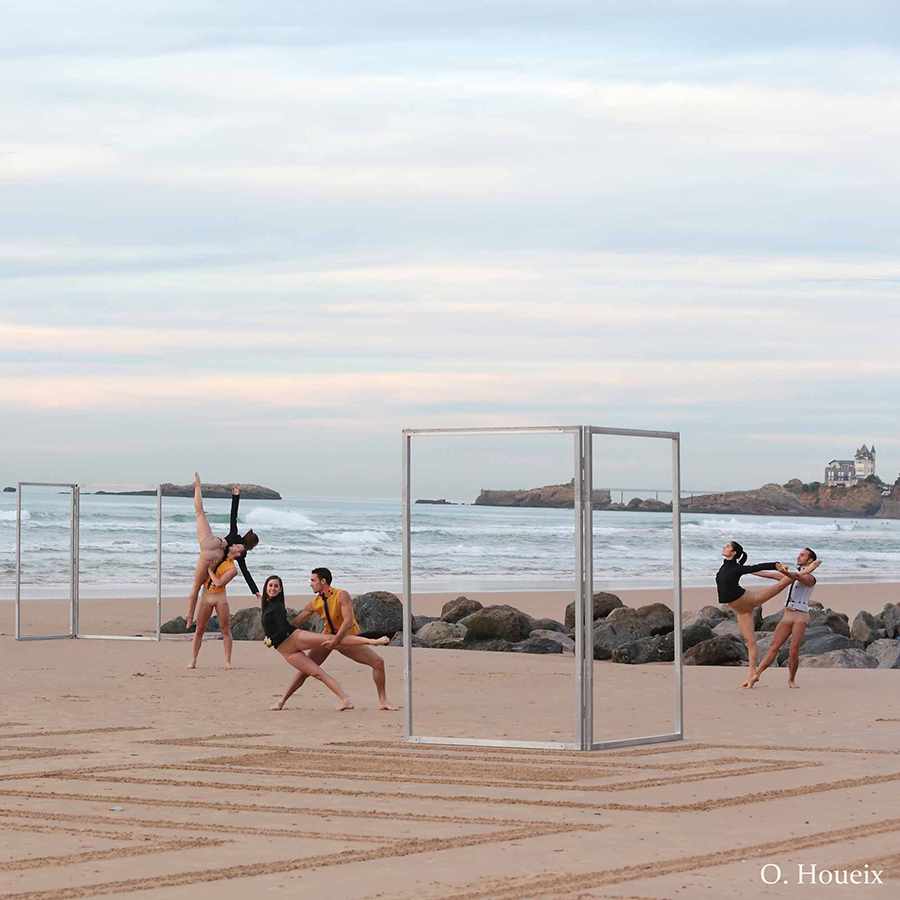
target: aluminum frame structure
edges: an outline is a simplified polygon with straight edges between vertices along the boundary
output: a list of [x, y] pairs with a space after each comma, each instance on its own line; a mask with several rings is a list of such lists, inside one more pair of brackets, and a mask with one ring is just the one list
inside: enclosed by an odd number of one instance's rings
[[[680, 433], [672, 432], [581, 426], [566, 426], [429, 429], [403, 429], [402, 434], [402, 544], [404, 613], [403, 636], [405, 708], [405, 736], [408, 743], [491, 747], [588, 751], [682, 740], [684, 735], [682, 627], [682, 570], [680, 500]], [[411, 445], [413, 437], [456, 436], [531, 435], [537, 434], [570, 434], [573, 439], [574, 463], [574, 506], [575, 528], [574, 555], [576, 579], [575, 602], [575, 712], [574, 742], [487, 739], [425, 736], [414, 732], [412, 635], [413, 609], [411, 558]], [[673, 536], [674, 673], [674, 730], [668, 733], [594, 742], [593, 582], [593, 435], [632, 437], [669, 440], [672, 446]]]
[[[26, 482], [17, 482], [16, 526], [15, 622], [15, 639], [20, 641], [68, 639], [161, 641], [162, 575], [162, 489], [160, 484], [115, 485]], [[156, 490], [157, 552], [156, 581], [156, 635], [101, 635], [81, 633], [79, 616], [80, 608], [80, 491], [89, 488], [116, 488], [122, 490]], [[70, 624], [68, 633], [56, 635], [22, 635], [21, 630], [21, 568], [22, 558], [21, 537], [22, 487], [62, 487], [72, 490], [70, 521], [70, 553], [69, 580]]]

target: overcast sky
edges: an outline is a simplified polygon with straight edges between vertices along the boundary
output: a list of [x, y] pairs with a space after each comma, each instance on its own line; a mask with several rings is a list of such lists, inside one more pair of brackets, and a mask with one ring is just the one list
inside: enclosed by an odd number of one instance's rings
[[[187, 481], [198, 466], [205, 480], [261, 481], [291, 495], [388, 497], [398, 494], [400, 428], [484, 425], [592, 424], [682, 431], [684, 484], [701, 488], [748, 487], [789, 478], [820, 479], [825, 462], [875, 443], [879, 475], [892, 482], [900, 469], [900, 321], [897, 211], [900, 206], [900, 9], [895, 2], [654, 2], [647, 0], [292, 2], [60, 2], [31, 0], [6, 4], [0, 47], [0, 481]], [[471, 499], [476, 488], [525, 486], [570, 478], [571, 456], [540, 441], [468, 445], [458, 440], [424, 455], [417, 494]], [[668, 479], [664, 458], [616, 443], [599, 482]]]

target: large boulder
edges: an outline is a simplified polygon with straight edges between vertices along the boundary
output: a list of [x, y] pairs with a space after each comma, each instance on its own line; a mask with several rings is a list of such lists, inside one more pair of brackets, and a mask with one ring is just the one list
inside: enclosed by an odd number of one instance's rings
[[556, 638], [536, 637], [532, 635], [526, 639], [516, 643], [510, 648], [512, 652], [539, 654], [554, 653], [558, 654], [563, 652], [564, 648], [562, 642]]
[[534, 619], [532, 623], [532, 630], [542, 630], [559, 632], [571, 636], [574, 632], [574, 626], [571, 628], [551, 618], [541, 618], [539, 619]]
[[160, 632], [164, 634], [183, 634], [187, 633], [186, 620], [183, 616], [179, 615], [167, 621], [160, 626]]
[[595, 625], [592, 638], [593, 642], [594, 658], [599, 660], [610, 659], [613, 651], [626, 644], [651, 635], [649, 623], [644, 619], [636, 617], [631, 617], [623, 620], [615, 621], [604, 620]]
[[846, 614], [839, 613], [829, 609], [823, 610], [810, 609], [810, 626], [824, 625], [828, 627], [835, 633], [850, 638], [850, 631], [849, 618]]
[[442, 620], [449, 623], [457, 623], [460, 619], [477, 612], [483, 608], [483, 604], [476, 600], [470, 599], [464, 596], [460, 596], [455, 599], [447, 602], [442, 608], [441, 615]]
[[[426, 642], [421, 640], [417, 635], [413, 634], [411, 637], [411, 643], [413, 648], [430, 648], [431, 645]], [[398, 647], [402, 647], [404, 643], [403, 640], [403, 631], [396, 633], [387, 646]]]
[[240, 609], [231, 614], [230, 619], [231, 632], [234, 640], [239, 641], [261, 641], [266, 637], [261, 622], [261, 610], [259, 606], [253, 606]]
[[889, 603], [885, 605], [881, 616], [887, 638], [900, 638], [900, 605]]
[[740, 628], [737, 622], [729, 620], [722, 620], [715, 625], [712, 629], [715, 635], [724, 636], [730, 635], [742, 640], [744, 639]]
[[478, 640], [473, 640], [469, 639], [464, 641], [464, 649], [491, 652], [510, 652], [515, 643], [502, 639]]
[[423, 626], [431, 622], [442, 621], [441, 617], [437, 616], [418, 615], [412, 617], [412, 629], [413, 633], [417, 633]]
[[663, 603], [654, 603], [635, 609], [623, 606], [612, 610], [606, 619], [607, 623], [623, 624], [630, 621], [642, 621], [648, 626], [650, 634], [659, 635], [674, 631], [674, 613]]
[[863, 650], [855, 648], [845, 648], [830, 651], [816, 655], [803, 655], [802, 648], [799, 660], [800, 667], [826, 668], [850, 668], [854, 669], [879, 668], [877, 660]]
[[612, 651], [611, 658], [612, 662], [635, 665], [661, 661], [660, 656], [662, 646], [666, 640], [666, 636], [658, 635], [651, 635], [625, 644]]
[[439, 641], [432, 645], [434, 649], [450, 649], [457, 650], [466, 649], [464, 638], [458, 637], [452, 637]]
[[880, 668], [900, 668], [900, 640], [884, 638], [876, 640], [867, 646], [866, 652], [874, 657], [878, 662]]
[[429, 644], [434, 645], [452, 638], [465, 638], [468, 629], [463, 626], [442, 621], [427, 623], [415, 633], [417, 638]]
[[[829, 633], [817, 633], [808, 638], [804, 635], [804, 640], [799, 652], [799, 656], [816, 656], [836, 650], [853, 649], [864, 649], [860, 643], [848, 637], [827, 632]], [[790, 641], [779, 652], [778, 660], [780, 666], [788, 659]]]
[[[708, 625], [701, 622], [697, 622], [682, 629], [682, 647], [683, 653], [700, 643], [714, 637], [715, 633]], [[663, 642], [660, 646], [660, 661], [673, 661], [675, 657], [674, 650], [675, 631], [663, 636]]]
[[[612, 610], [624, 605], [619, 597], [610, 593], [601, 591], [593, 593], [593, 621], [607, 617]], [[575, 604], [574, 601], [566, 606], [565, 617], [565, 624], [569, 627], [575, 628]]]
[[717, 636], [697, 644], [684, 654], [684, 665], [710, 666], [742, 666], [744, 661], [738, 642], [727, 636]]
[[360, 635], [367, 638], [392, 637], [403, 629], [403, 609], [402, 602], [395, 594], [385, 591], [373, 591], [353, 597], [354, 614], [360, 629]]
[[696, 623], [703, 623], [711, 628], [727, 618], [723, 610], [711, 605], [707, 605], [698, 610], [690, 610], [683, 612], [682, 619], [682, 623], [683, 627], [687, 627]]
[[516, 642], [527, 638], [531, 631], [531, 618], [514, 607], [505, 604], [486, 607], [465, 618], [464, 616], [469, 640], [482, 640], [499, 639]]
[[879, 627], [875, 616], [866, 611], [860, 611], [855, 618], [850, 629], [850, 636], [867, 646], [873, 642], [879, 639]]
[[561, 645], [563, 652], [574, 653], [575, 649], [575, 641], [567, 634], [556, 630], [544, 629], [534, 629], [529, 635], [528, 640], [537, 639], [546, 639], [555, 641]]

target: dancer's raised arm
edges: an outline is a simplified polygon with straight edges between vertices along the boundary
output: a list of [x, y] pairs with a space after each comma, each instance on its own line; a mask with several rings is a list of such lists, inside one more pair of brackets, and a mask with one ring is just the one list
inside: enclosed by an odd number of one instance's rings
[[228, 547], [238, 544], [244, 546], [244, 553], [234, 557], [236, 563], [251, 593], [261, 600], [259, 590], [254, 580], [248, 571], [244, 556], [246, 552], [254, 548], [258, 540], [252, 529], [242, 538], [238, 531], [237, 521], [240, 498], [240, 488], [239, 484], [234, 484], [232, 491], [232, 498], [230, 516], [230, 530], [225, 540]]

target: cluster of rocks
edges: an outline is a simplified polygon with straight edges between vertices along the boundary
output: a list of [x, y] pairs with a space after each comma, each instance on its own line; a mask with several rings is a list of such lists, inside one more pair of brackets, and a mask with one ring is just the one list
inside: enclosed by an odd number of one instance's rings
[[[485, 606], [477, 600], [461, 596], [445, 604], [439, 616], [414, 616], [412, 647], [512, 652], [574, 654], [575, 603], [567, 605], [564, 623], [548, 618], [535, 618], [507, 604]], [[879, 615], [862, 611], [851, 624], [847, 615], [811, 603], [810, 622], [800, 652], [800, 666], [900, 669], [900, 606], [888, 603]], [[593, 595], [593, 658], [627, 664], [674, 661], [675, 655], [674, 612], [665, 604], [655, 603], [636, 608], [626, 607], [614, 593], [598, 592]], [[683, 614], [682, 643], [686, 665], [741, 666], [748, 661], [747, 647], [732, 610], [726, 606], [710, 606]], [[403, 604], [397, 596], [387, 591], [373, 591], [353, 598], [354, 611], [363, 636], [374, 638], [388, 636], [395, 647], [403, 643]], [[231, 631], [235, 640], [261, 641], [264, 637], [259, 606], [237, 610], [231, 617]], [[784, 610], [764, 618], [758, 609], [755, 625], [760, 660], [767, 651]], [[162, 625], [163, 633], [186, 633], [185, 620], [179, 616]], [[306, 630], [323, 632], [323, 621], [316, 615], [302, 626]], [[790, 651], [790, 640], [781, 648], [775, 665], [785, 665]], [[206, 629], [220, 630], [215, 616]], [[299, 613], [288, 608], [289, 620]]]

